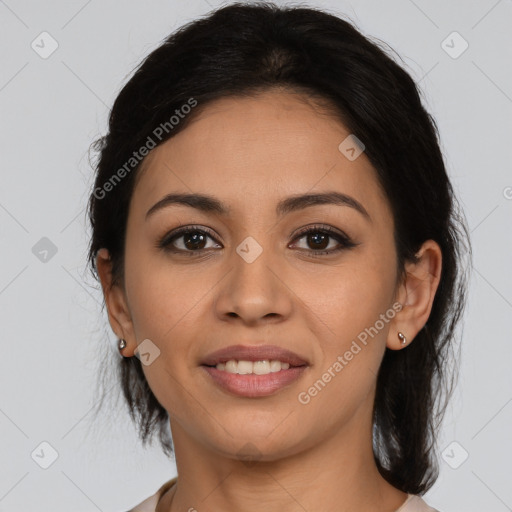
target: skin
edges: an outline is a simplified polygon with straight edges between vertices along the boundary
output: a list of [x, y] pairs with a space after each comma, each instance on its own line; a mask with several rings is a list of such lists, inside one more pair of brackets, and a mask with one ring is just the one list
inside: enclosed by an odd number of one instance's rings
[[[208, 105], [186, 129], [152, 151], [145, 160], [131, 201], [127, 225], [124, 283], [111, 287], [110, 262], [105, 248], [98, 253], [97, 264], [113, 331], [128, 342], [122, 354], [132, 357], [141, 341], [149, 338], [161, 352], [143, 371], [154, 394], [169, 413], [180, 482], [162, 496], [156, 511], [257, 511], [265, 500], [265, 511], [395, 512], [408, 496], [386, 482], [379, 474], [372, 453], [372, 414], [377, 374], [385, 349], [404, 350], [396, 333], [404, 332], [410, 345], [429, 317], [441, 270], [441, 250], [431, 239], [422, 245], [417, 264], [407, 263], [405, 280], [397, 276], [392, 211], [365, 153], [350, 162], [337, 147], [349, 134], [345, 126], [303, 96], [275, 89], [250, 98], [225, 98]], [[310, 363], [300, 379], [271, 396], [262, 398], [237, 397], [217, 387], [200, 366], [201, 359], [214, 350], [238, 343], [250, 345], [273, 344], [293, 350]], [[359, 333], [371, 326], [398, 301], [403, 307], [308, 404], [299, 403], [298, 394], [313, 385], [351, 345]], [[275, 204], [287, 196], [333, 190], [352, 196], [364, 206], [371, 220], [349, 206], [317, 205], [277, 218]], [[194, 225], [211, 229], [215, 239], [206, 238], [202, 255], [183, 256], [155, 247], [159, 238], [181, 226]], [[171, 205], [146, 218], [146, 212], [169, 192], [203, 193], [215, 196], [232, 209], [229, 216], [202, 212], [185, 205]], [[295, 232], [312, 223], [342, 231], [358, 245], [328, 255], [311, 256], [319, 244]], [[235, 250], [250, 235], [264, 250], [254, 262], [248, 264]], [[187, 250], [183, 236], [174, 241], [175, 249]], [[327, 250], [339, 247], [338, 240], [329, 237]], [[256, 452], [256, 461], [248, 464], [244, 456]]]

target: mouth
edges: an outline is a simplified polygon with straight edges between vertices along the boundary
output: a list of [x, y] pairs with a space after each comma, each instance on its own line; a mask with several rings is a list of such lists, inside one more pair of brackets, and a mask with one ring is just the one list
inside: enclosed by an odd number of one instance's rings
[[260, 397], [272, 395], [294, 382], [302, 375], [309, 365], [305, 359], [290, 351], [276, 346], [248, 346], [238, 345], [225, 348], [211, 354], [203, 360], [201, 366], [211, 378], [213, 383], [231, 394], [246, 397]]
[[[252, 363], [266, 361], [277, 361], [283, 364], [288, 364], [289, 366], [296, 367], [307, 365], [308, 361], [297, 354], [291, 351], [275, 345], [251, 345], [233, 345], [216, 351], [206, 356], [201, 362], [202, 365], [213, 367], [219, 364], [225, 364], [232, 361], [247, 363]], [[247, 367], [247, 365], [242, 365], [242, 368]]]
[[272, 360], [267, 359], [255, 361], [230, 359], [225, 362], [220, 362], [215, 365], [203, 365], [211, 368], [215, 368], [218, 370], [233, 374], [248, 375], [252, 374], [257, 375], [266, 375], [272, 373], [276, 373], [282, 370], [287, 370], [290, 368], [297, 368], [307, 365], [292, 365], [289, 363], [274, 359]]

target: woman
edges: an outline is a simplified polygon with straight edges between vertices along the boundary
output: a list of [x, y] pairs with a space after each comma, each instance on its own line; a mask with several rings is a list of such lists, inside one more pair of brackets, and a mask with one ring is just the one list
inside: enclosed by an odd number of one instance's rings
[[89, 206], [92, 233], [89, 262], [101, 283], [110, 323], [119, 341], [121, 387], [144, 444], [157, 432], [166, 455], [175, 453], [178, 475], [132, 510], [171, 511], [376, 511], [433, 511], [421, 497], [436, 481], [435, 436], [451, 390], [447, 370], [456, 326], [463, 310], [466, 285], [461, 259], [469, 246], [438, 144], [435, 122], [422, 106], [416, 85], [407, 73], [345, 20], [317, 9], [232, 4], [180, 29], [147, 57], [117, 97], [111, 113], [108, 134], [100, 140], [96, 179]]

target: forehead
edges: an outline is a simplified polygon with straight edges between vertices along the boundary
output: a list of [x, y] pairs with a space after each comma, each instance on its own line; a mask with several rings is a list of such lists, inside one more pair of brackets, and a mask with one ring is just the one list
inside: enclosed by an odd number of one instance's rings
[[283, 196], [323, 190], [335, 190], [358, 197], [359, 201], [374, 203], [373, 208], [386, 208], [386, 200], [378, 182], [375, 171], [364, 153], [354, 160], [349, 160], [338, 148], [351, 134], [340, 119], [308, 97], [296, 93], [269, 91], [250, 97], [229, 97], [214, 101], [199, 111], [184, 130], [152, 150], [143, 163], [133, 200], [149, 207], [165, 193], [172, 191], [209, 193], [216, 196], [239, 209], [245, 204], [257, 205], [260, 209], [265, 203], [276, 203]]

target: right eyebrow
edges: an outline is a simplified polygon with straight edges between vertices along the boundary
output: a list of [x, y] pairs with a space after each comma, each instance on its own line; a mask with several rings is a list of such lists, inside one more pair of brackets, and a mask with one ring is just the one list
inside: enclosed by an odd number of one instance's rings
[[222, 215], [229, 215], [230, 209], [215, 197], [203, 194], [176, 193], [172, 193], [166, 195], [151, 207], [146, 214], [146, 219], [157, 211], [173, 204], [179, 204], [192, 207], [207, 213], [213, 212]]

